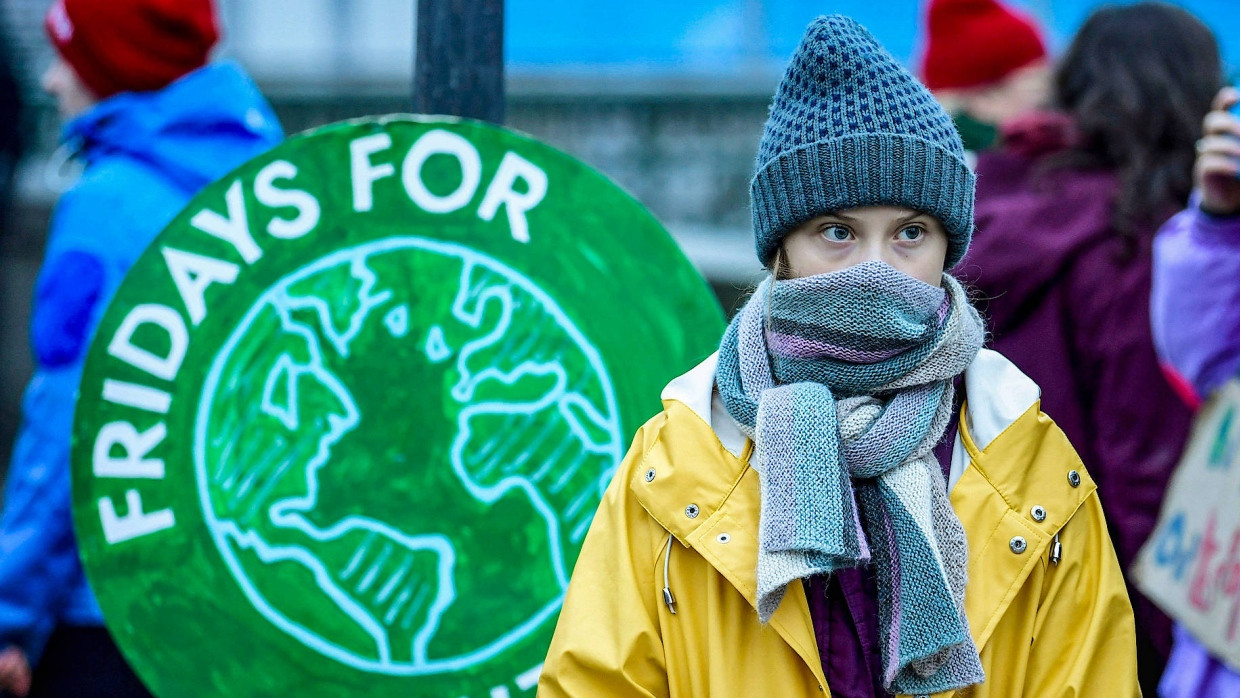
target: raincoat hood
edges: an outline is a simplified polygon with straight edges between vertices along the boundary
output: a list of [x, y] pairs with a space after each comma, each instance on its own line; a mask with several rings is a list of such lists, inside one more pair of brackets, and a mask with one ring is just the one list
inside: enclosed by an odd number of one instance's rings
[[65, 125], [62, 140], [75, 145], [88, 163], [113, 155], [126, 155], [148, 165], [186, 191], [196, 191], [221, 176], [220, 163], [241, 163], [282, 139], [282, 132], [278, 120], [252, 80], [234, 63], [226, 61], [208, 65], [190, 73], [159, 91], [122, 93], [104, 100]]

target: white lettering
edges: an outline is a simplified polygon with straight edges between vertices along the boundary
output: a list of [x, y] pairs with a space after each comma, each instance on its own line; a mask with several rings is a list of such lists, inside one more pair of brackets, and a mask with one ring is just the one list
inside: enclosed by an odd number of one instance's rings
[[536, 687], [544, 665], [540, 663], [517, 676], [515, 682], [518, 688], [527, 691]]
[[205, 290], [212, 283], [232, 284], [238, 276], [239, 267], [232, 263], [164, 246], [162, 251], [168, 269], [194, 326], [198, 325], [206, 316]]
[[280, 160], [271, 163], [260, 170], [256, 178], [254, 188], [255, 196], [259, 202], [271, 208], [292, 207], [297, 209], [297, 216], [291, 219], [276, 217], [267, 225], [267, 232], [277, 238], [288, 240], [298, 238], [310, 232], [319, 222], [321, 211], [318, 201], [310, 194], [301, 190], [276, 188], [275, 180], [288, 180], [294, 178], [299, 170], [289, 161]]
[[[481, 161], [477, 150], [462, 136], [440, 129], [427, 132], [418, 139], [407, 155], [402, 165], [402, 182], [411, 199], [423, 210], [433, 213], [448, 213], [464, 207], [474, 196], [481, 181]], [[427, 189], [421, 177], [423, 166], [430, 157], [437, 154], [453, 155], [461, 166], [462, 180], [455, 191], [441, 198]]]
[[358, 212], [370, 211], [373, 207], [373, 183], [379, 179], [395, 175], [395, 166], [389, 162], [374, 166], [369, 159], [371, 155], [391, 147], [392, 141], [390, 135], [382, 132], [358, 138], [350, 142], [350, 155], [354, 210]]
[[244, 202], [241, 180], [235, 180], [226, 192], [227, 218], [209, 209], [203, 209], [191, 218], [190, 224], [202, 231], [227, 242], [233, 246], [248, 265], [262, 257], [262, 251], [253, 240], [249, 228]]
[[171, 395], [165, 391], [129, 382], [115, 380], [110, 378], [105, 380], [103, 387], [102, 396], [104, 400], [116, 404], [156, 413], [167, 414], [171, 404]]
[[[516, 241], [528, 243], [530, 239], [525, 214], [541, 202], [546, 195], [548, 184], [548, 178], [544, 171], [527, 160], [512, 152], [507, 152], [504, 157], [495, 176], [488, 187], [478, 211], [481, 220], [492, 221], [501, 205], [505, 205], [511, 235]], [[519, 177], [525, 181], [528, 190], [524, 193], [517, 192], [513, 187]]]
[[109, 544], [114, 544], [169, 528], [175, 525], [175, 517], [170, 508], [143, 514], [140, 493], [135, 489], [126, 490], [127, 514], [123, 517], [118, 516], [113, 502], [108, 497], [103, 497], [98, 500], [98, 505], [105, 538]]
[[[140, 433], [128, 422], [118, 421], [106, 424], [98, 433], [93, 450], [93, 471], [97, 477], [162, 479], [166, 468], [162, 459], [145, 457], [166, 437], [166, 427], [163, 421]], [[112, 455], [113, 448], [120, 446], [122, 454], [119, 458]]]
[[[170, 307], [154, 304], [144, 304], [135, 307], [127, 315], [108, 346], [108, 353], [114, 357], [148, 373], [153, 376], [169, 381], [174, 380], [188, 347], [188, 336], [186, 327], [180, 315]], [[169, 340], [167, 355], [162, 357], [151, 351], [134, 345], [132, 341], [134, 332], [146, 323], [156, 325], [167, 333]]]

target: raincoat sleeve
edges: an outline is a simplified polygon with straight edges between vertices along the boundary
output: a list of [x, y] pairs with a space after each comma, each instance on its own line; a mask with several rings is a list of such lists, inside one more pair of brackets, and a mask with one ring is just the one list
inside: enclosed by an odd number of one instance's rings
[[1189, 207], [1166, 223], [1155, 240], [1152, 300], [1152, 319], [1155, 344], [1162, 361], [1192, 387], [1198, 396], [1204, 397], [1236, 373], [1240, 365], [1240, 323], [1236, 320], [1240, 307], [1240, 217], [1216, 217], [1201, 212], [1195, 196]]
[[633, 473], [640, 471], [661, 416], [657, 416], [639, 431], [626, 458], [605, 494], [586, 537], [571, 580], [538, 687], [539, 698], [616, 696], [635, 697], [667, 696], [669, 692], [658, 613], [662, 585], [655, 575], [669, 534], [649, 516], [631, 493], [629, 485]]
[[1133, 612], [1117, 558], [1111, 543], [1098, 496], [1094, 492], [1059, 531], [1062, 553], [1057, 566], [1044, 557], [1042, 593], [1033, 627], [1034, 639], [1031, 646], [1024, 695], [1039, 698], [1106, 696], [1116, 698], [1141, 696], [1137, 681], [1136, 642]]
[[[1065, 311], [1073, 318], [1070, 333], [1072, 382], [1070, 386], [1083, 413], [1071, 437], [1104, 500], [1115, 548], [1121, 567], [1128, 568], [1157, 524], [1157, 515], [1169, 481], [1190, 430], [1192, 413], [1161, 367], [1153, 342], [1148, 303], [1150, 277], [1140, 274], [1127, 275], [1121, 282], [1113, 246], [1101, 244], [1083, 252], [1066, 281], [1067, 297], [1075, 299]], [[1140, 599], [1137, 610], [1150, 639], [1160, 651], [1167, 651], [1171, 629], [1165, 617]], [[1115, 282], [1100, 286], [1098, 274], [1116, 274]]]

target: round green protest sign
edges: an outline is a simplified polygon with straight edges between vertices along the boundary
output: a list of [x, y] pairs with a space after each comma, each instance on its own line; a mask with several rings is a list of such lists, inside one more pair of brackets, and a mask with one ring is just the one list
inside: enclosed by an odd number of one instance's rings
[[296, 137], [205, 189], [158, 238], [129, 273], [101, 321], [82, 379], [73, 446], [74, 516], [84, 564], [114, 637], [145, 682], [159, 696], [506, 696], [531, 694], [576, 556], [598, 502], [638, 425], [658, 410], [659, 388], [714, 350], [723, 318], [707, 287], [652, 215], [607, 179], [564, 154], [521, 135], [477, 122], [403, 117], [342, 123]]

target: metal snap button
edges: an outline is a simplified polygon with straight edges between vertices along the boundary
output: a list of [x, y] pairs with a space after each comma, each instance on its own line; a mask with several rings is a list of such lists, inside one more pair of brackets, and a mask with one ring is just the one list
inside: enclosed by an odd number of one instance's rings
[[652, 482], [655, 478], [656, 474], [655, 469], [651, 468], [645, 473], [645, 478], [647, 482]]
[[699, 507], [695, 504], [689, 504], [685, 510], [685, 514], [688, 518], [693, 519], [697, 517], [699, 513]]
[[1045, 508], [1039, 505], [1036, 505], [1031, 508], [1030, 513], [1031, 517], [1036, 521], [1041, 522], [1045, 520], [1047, 515]]
[[1013, 553], [1020, 554], [1024, 552], [1027, 548], [1027, 542], [1025, 538], [1021, 536], [1015, 536], [1009, 541], [1009, 546]]
[[721, 544], [726, 544], [730, 542], [731, 538], [730, 534], [726, 533], [720, 533], [717, 537], [717, 541]]
[[1081, 478], [1080, 474], [1077, 470], [1073, 469], [1068, 472], [1068, 481], [1073, 488], [1078, 487], [1081, 483]]

